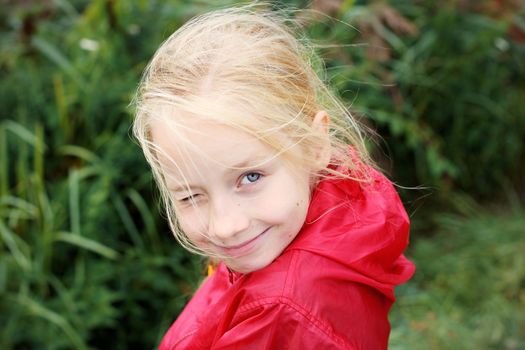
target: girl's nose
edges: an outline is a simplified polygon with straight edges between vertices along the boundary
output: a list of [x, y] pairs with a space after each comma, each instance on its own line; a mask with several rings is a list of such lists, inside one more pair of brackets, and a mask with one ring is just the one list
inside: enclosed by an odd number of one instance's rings
[[208, 233], [210, 237], [214, 238], [222, 245], [236, 244], [237, 243], [235, 236], [249, 228], [250, 222], [249, 218], [244, 211], [241, 205], [229, 199], [220, 199], [211, 205], [209, 216]]

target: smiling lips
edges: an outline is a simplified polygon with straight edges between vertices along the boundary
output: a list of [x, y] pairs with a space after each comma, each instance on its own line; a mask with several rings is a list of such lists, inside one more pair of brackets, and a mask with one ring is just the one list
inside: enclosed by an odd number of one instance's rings
[[244, 255], [251, 251], [253, 247], [255, 247], [260, 240], [271, 227], [269, 227], [260, 234], [252, 239], [238, 245], [226, 247], [222, 246], [216, 246], [225, 254], [231, 256], [239, 256]]

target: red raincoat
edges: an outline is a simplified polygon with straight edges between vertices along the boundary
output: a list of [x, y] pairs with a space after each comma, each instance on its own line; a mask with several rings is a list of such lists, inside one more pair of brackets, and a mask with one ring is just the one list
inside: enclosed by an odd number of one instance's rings
[[394, 287], [408, 280], [414, 272], [414, 265], [402, 255], [408, 243], [409, 220], [401, 202], [391, 183], [380, 173], [370, 169], [373, 183], [362, 183], [350, 180], [329, 178], [321, 181], [314, 192], [305, 224], [296, 238], [275, 261], [263, 269], [244, 275], [229, 271], [222, 263], [213, 275], [206, 280], [165, 335], [158, 350], [179, 349], [316, 349], [387, 349], [390, 327], [387, 316], [394, 300]]

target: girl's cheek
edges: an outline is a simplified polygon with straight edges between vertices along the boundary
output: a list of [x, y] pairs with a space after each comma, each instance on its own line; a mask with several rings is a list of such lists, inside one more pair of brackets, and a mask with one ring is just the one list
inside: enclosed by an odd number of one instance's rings
[[182, 230], [189, 239], [196, 244], [199, 242], [203, 242], [207, 240], [206, 229], [207, 225], [204, 218], [203, 214], [194, 209], [190, 209], [189, 211], [181, 212], [178, 219]]

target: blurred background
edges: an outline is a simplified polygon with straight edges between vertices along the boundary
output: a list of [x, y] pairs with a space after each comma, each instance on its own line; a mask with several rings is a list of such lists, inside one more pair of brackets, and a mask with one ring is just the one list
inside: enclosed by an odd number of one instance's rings
[[[229, 1], [137, 0], [0, 0], [0, 349], [152, 349], [190, 297], [203, 275], [203, 262], [179, 248], [160, 213], [152, 177], [139, 149], [129, 136], [133, 110], [129, 105], [144, 67], [161, 41], [193, 15], [239, 2]], [[379, 164], [397, 184], [412, 221], [411, 244], [407, 254], [419, 268], [412, 281], [397, 289], [398, 300], [392, 311], [390, 349], [525, 349], [525, 32], [525, 5], [521, 0], [273, 1], [271, 7], [291, 6], [314, 9], [318, 14], [299, 18], [326, 62], [327, 79], [361, 120], [379, 134], [369, 146]]]

